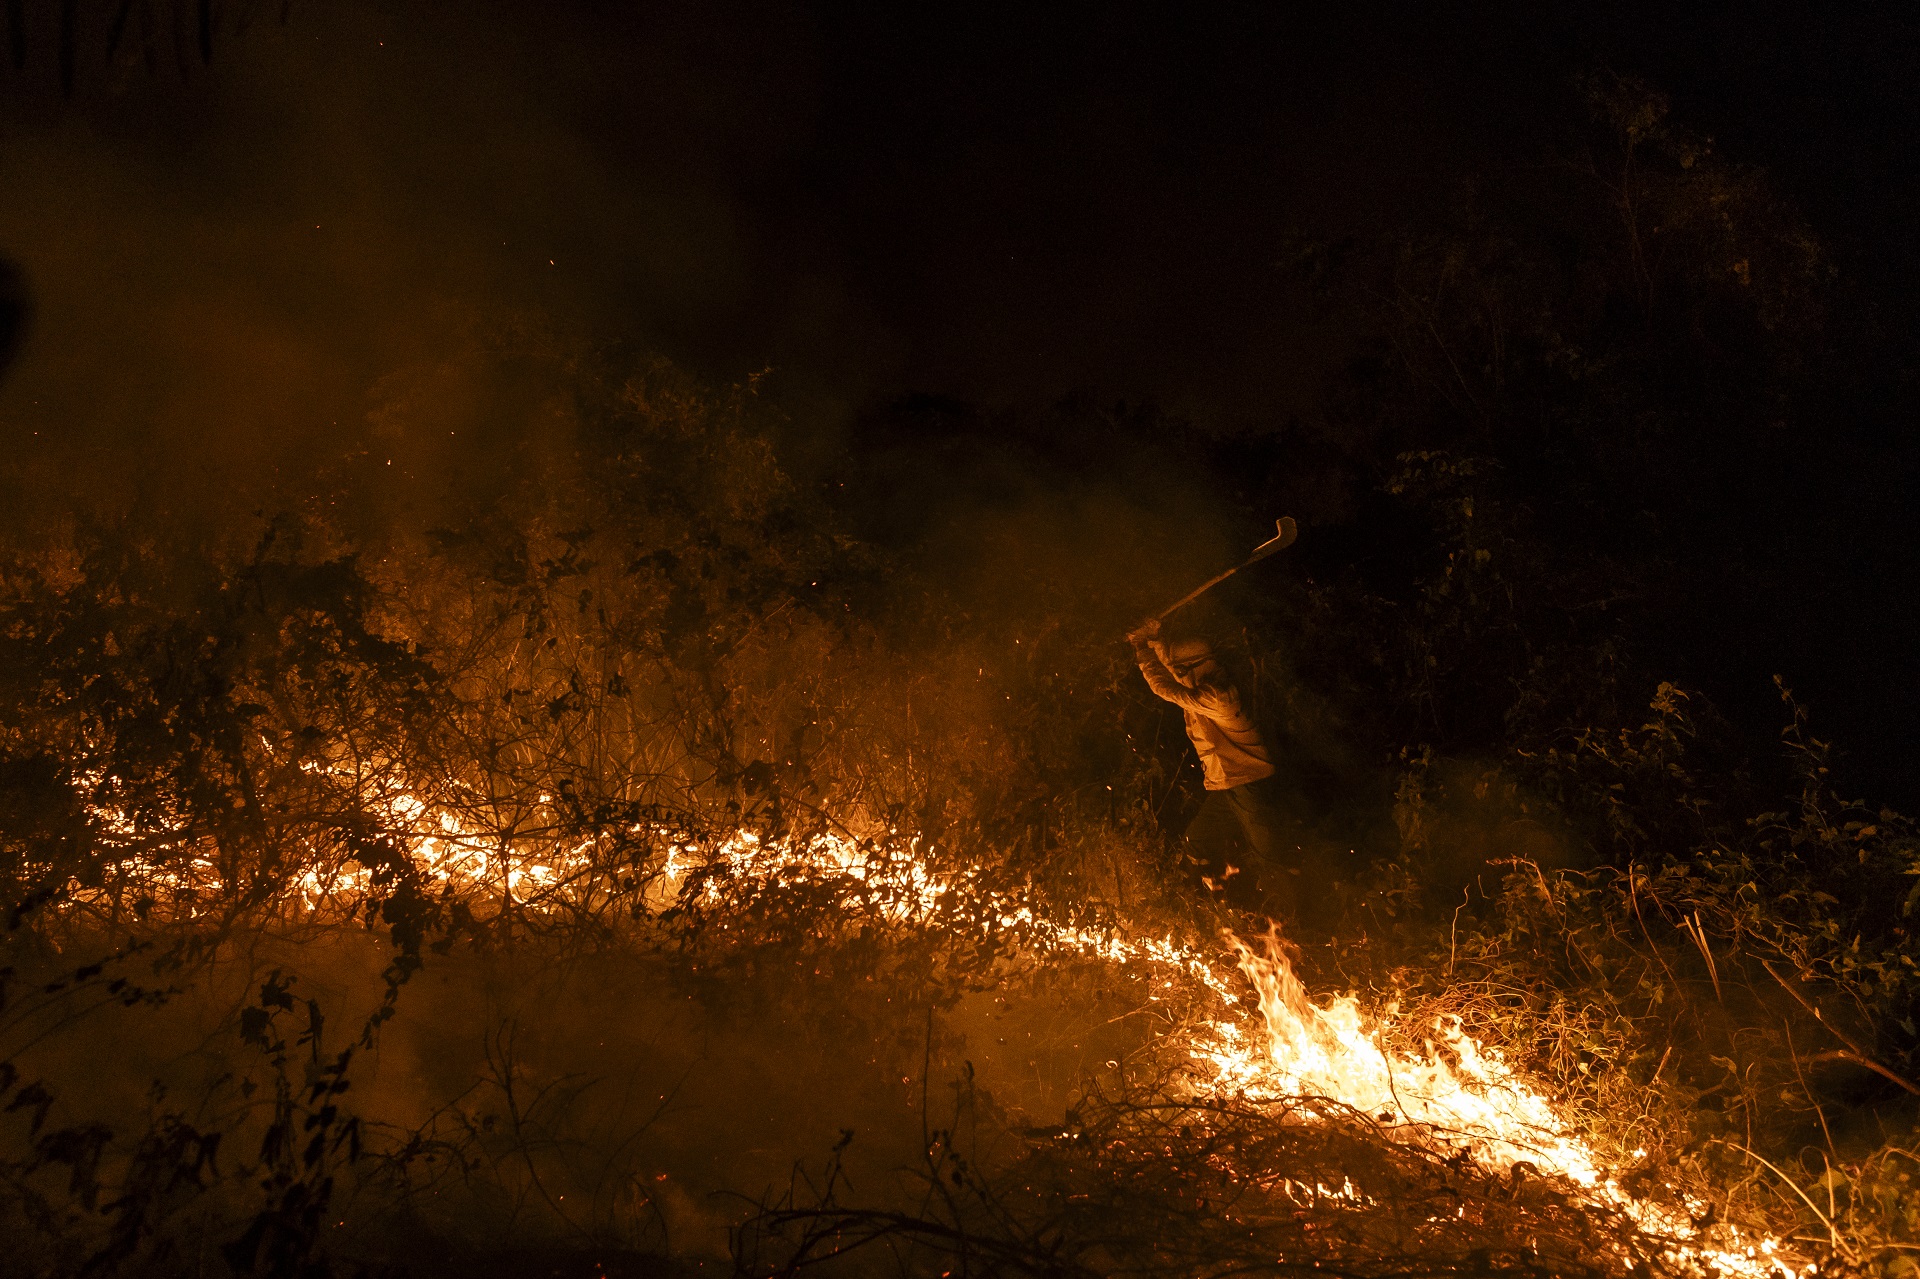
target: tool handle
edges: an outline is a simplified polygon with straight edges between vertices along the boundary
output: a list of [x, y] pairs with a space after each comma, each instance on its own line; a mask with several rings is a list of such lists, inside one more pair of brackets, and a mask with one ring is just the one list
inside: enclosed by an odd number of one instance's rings
[[1236, 573], [1254, 563], [1291, 545], [1297, 537], [1297, 524], [1291, 517], [1283, 517], [1276, 521], [1276, 535], [1256, 548], [1246, 560], [1213, 577], [1154, 616], [1153, 621], [1161, 621]]
[[1244, 563], [1230, 568], [1214, 577], [1155, 615], [1155, 621], [1162, 620], [1194, 600], [1245, 567]]

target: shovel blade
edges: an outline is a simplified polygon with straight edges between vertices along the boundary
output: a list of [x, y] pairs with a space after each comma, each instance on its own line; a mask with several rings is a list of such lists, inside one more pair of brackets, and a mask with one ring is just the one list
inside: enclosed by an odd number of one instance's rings
[[1297, 539], [1297, 525], [1292, 517], [1282, 517], [1276, 521], [1276, 536], [1256, 547], [1249, 558], [1248, 563], [1264, 558], [1291, 545]]

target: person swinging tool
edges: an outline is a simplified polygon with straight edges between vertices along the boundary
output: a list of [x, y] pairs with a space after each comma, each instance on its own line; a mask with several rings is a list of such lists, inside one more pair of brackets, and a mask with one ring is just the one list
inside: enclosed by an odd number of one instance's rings
[[[1163, 620], [1238, 572], [1293, 544], [1298, 534], [1294, 519], [1277, 519], [1274, 537], [1258, 545], [1245, 561], [1213, 577], [1129, 633], [1142, 674], [1153, 694], [1182, 708], [1186, 730], [1201, 761], [1206, 798], [1185, 835], [1190, 850], [1206, 869], [1208, 886], [1224, 893], [1233, 904], [1298, 918], [1300, 867], [1281, 861], [1282, 832], [1288, 828], [1274, 794], [1276, 769], [1266, 744], [1245, 709], [1241, 695], [1204, 640], [1188, 638], [1166, 643], [1161, 637]], [[1251, 865], [1241, 867], [1231, 860], [1236, 825], [1251, 855]]]
[[[1205, 868], [1209, 887], [1224, 893], [1232, 904], [1290, 917], [1298, 915], [1297, 869], [1282, 862], [1282, 833], [1286, 825], [1272, 791], [1276, 770], [1262, 736], [1247, 714], [1240, 693], [1203, 639], [1162, 640], [1160, 620], [1152, 619], [1129, 634], [1141, 672], [1153, 694], [1181, 708], [1187, 733], [1200, 759], [1206, 798], [1185, 834], [1190, 851]], [[1234, 861], [1235, 826], [1251, 856]]]

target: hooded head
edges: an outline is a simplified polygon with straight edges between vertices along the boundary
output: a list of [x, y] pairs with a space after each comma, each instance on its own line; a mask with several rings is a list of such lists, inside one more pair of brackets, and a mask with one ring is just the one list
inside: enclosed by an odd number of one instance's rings
[[1200, 638], [1185, 638], [1172, 641], [1166, 645], [1166, 662], [1169, 669], [1180, 683], [1189, 688], [1197, 688], [1208, 682], [1219, 673], [1220, 668], [1210, 644]]

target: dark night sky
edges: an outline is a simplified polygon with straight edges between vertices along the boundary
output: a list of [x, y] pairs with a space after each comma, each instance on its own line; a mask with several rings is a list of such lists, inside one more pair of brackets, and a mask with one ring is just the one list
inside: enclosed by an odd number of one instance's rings
[[1283, 6], [1028, 6], [1004, 10], [691, 4], [387, 5], [298, 6], [284, 29], [262, 20], [183, 86], [165, 58], [156, 76], [84, 68], [73, 102], [53, 93], [52, 4], [40, 6], [26, 85], [8, 80], [6, 242], [36, 279], [47, 321], [21, 384], [78, 345], [61, 324], [79, 313], [114, 346], [136, 361], [165, 299], [196, 291], [216, 310], [249, 305], [313, 361], [369, 361], [429, 298], [526, 302], [593, 317], [723, 378], [772, 363], [800, 389], [852, 407], [905, 390], [935, 390], [986, 402], [1047, 400], [1077, 385], [1160, 402], [1218, 425], [1257, 425], [1309, 406], [1319, 365], [1337, 345], [1287, 294], [1275, 265], [1286, 231], [1359, 233], [1402, 217], [1487, 156], [1530, 154], [1541, 115], [1564, 110], [1570, 75], [1600, 65], [1643, 74], [1674, 97], [1676, 117], [1775, 174], [1841, 254], [1904, 256], [1914, 189], [1914, 110], [1905, 23], [1825, 6]]
[[[40, 311], [30, 344], [0, 394], [6, 446], [42, 475], [275, 474], [320, 442], [349, 443], [365, 428], [369, 389], [397, 365], [438, 358], [444, 336], [475, 314], [533, 309], [658, 350], [710, 377], [728, 380], [767, 366], [798, 419], [829, 439], [862, 411], [911, 391], [993, 405], [1043, 405], [1076, 388], [1160, 404], [1211, 429], [1263, 429], [1310, 412], [1346, 341], [1288, 290], [1277, 262], [1288, 233], [1361, 234], [1396, 223], [1488, 160], [1535, 155], [1577, 72], [1601, 66], [1641, 75], [1672, 96], [1676, 119], [1717, 139], [1721, 153], [1768, 168], [1871, 302], [1910, 328], [1918, 115], [1912, 20], [1892, 6], [1548, 3], [1437, 6], [1228, 4], [972, 7], [711, 4], [389, 3], [296, 6], [284, 27], [266, 11], [244, 36], [224, 38], [210, 67], [100, 70], [107, 5], [84, 6], [80, 85], [63, 99], [54, 76], [54, 4], [30, 5], [29, 66], [0, 95], [0, 249], [27, 271]], [[1861, 710], [1866, 735], [1912, 734]]]

